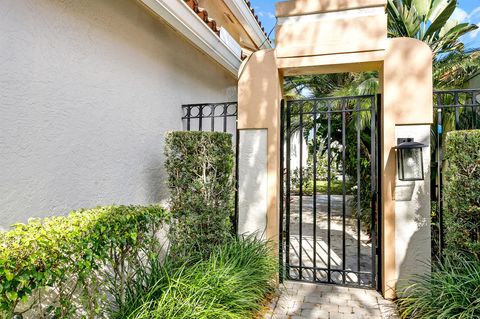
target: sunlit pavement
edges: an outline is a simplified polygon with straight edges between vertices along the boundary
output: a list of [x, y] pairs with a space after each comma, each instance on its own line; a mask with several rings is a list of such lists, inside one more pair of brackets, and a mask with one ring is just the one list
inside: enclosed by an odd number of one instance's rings
[[282, 294], [272, 304], [271, 308], [264, 319], [359, 319], [366, 318], [378, 319], [399, 318], [394, 303], [385, 299], [377, 292], [373, 290], [340, 287], [336, 286], [293, 282], [285, 282], [282, 288]]

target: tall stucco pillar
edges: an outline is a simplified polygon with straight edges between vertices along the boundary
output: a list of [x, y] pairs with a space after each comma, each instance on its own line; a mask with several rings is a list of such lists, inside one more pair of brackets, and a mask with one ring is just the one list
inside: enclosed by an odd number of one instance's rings
[[[402, 186], [398, 181], [396, 167], [396, 153], [394, 148], [397, 144], [396, 135], [409, 133], [410, 136], [426, 143], [425, 128], [433, 123], [432, 62], [432, 53], [429, 47], [421, 41], [407, 38], [388, 39], [387, 48], [383, 67], [380, 73], [382, 88], [382, 146], [382, 160], [381, 164], [382, 186], [382, 210], [383, 214], [382, 227], [383, 291], [386, 297], [393, 298], [398, 283], [408, 278], [408, 272], [403, 271], [408, 268], [414, 269], [416, 274], [427, 271], [425, 264], [430, 258], [430, 251], [426, 245], [430, 245], [430, 230], [429, 223], [430, 205], [424, 203], [430, 196], [430, 190], [426, 181], [415, 185], [411, 185], [412, 193], [409, 198], [395, 198], [402, 192], [397, 188]], [[418, 224], [418, 219], [422, 219], [422, 225]], [[425, 163], [427, 168], [430, 163]]]
[[280, 121], [281, 79], [278, 69], [274, 50], [264, 50], [253, 53], [243, 64], [239, 75], [238, 102], [239, 153], [239, 234], [256, 232], [269, 239], [278, 240], [279, 225], [280, 185]]

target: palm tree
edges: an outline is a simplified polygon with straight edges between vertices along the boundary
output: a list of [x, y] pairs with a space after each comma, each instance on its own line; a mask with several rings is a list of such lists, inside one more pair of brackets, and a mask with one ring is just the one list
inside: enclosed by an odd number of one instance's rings
[[457, 0], [388, 0], [387, 10], [389, 18], [388, 25], [388, 29], [389, 37], [407, 37], [417, 39], [429, 45], [433, 52], [435, 61], [439, 54], [454, 52], [462, 52], [465, 45], [461, 42], [460, 37], [478, 28], [476, 25], [467, 23], [460, 23], [451, 18], [457, 6]]
[[462, 88], [471, 76], [478, 72], [480, 59], [479, 50], [471, 50], [465, 51], [465, 47], [460, 38], [464, 35], [477, 29], [477, 25], [466, 23], [460, 23], [451, 17], [458, 5], [457, 0], [388, 0], [387, 10], [389, 18], [388, 27], [389, 37], [408, 37], [417, 39], [429, 45], [434, 55], [434, 87], [438, 89], [445, 89]]
[[474, 75], [478, 73], [480, 64], [480, 50], [471, 50], [463, 52], [453, 52], [447, 55], [437, 58], [434, 65], [434, 72], [433, 76], [434, 82], [434, 87], [438, 89], [456, 89], [463, 88]]

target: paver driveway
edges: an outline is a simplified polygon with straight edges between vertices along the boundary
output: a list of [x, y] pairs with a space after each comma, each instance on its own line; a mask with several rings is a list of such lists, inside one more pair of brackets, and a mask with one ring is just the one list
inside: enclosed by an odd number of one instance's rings
[[386, 300], [376, 291], [335, 286], [293, 282], [286, 282], [282, 290], [283, 292], [279, 298], [274, 301], [270, 310], [265, 317], [265, 319], [364, 319], [394, 319], [398, 318], [394, 304], [390, 301]]

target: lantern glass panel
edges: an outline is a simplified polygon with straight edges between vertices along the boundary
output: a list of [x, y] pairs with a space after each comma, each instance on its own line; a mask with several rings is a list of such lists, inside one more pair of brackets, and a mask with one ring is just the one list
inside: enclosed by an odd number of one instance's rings
[[401, 157], [400, 166], [400, 174], [401, 180], [424, 180], [423, 171], [423, 163], [422, 148], [413, 148], [411, 149], [400, 149]]

